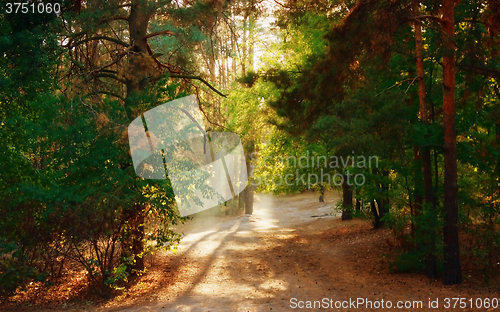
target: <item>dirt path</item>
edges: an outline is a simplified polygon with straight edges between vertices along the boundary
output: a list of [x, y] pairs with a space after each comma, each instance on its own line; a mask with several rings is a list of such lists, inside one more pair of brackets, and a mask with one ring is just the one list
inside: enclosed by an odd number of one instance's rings
[[[108, 301], [92, 301], [85, 299], [77, 302], [63, 299], [44, 311], [180, 311], [184, 312], [261, 311], [319, 311], [324, 310], [339, 311], [486, 311], [489, 309], [461, 309], [445, 308], [445, 298], [461, 297], [467, 300], [487, 297], [500, 299], [498, 289], [491, 291], [485, 288], [476, 288], [477, 281], [471, 282], [464, 270], [465, 283], [458, 286], [445, 286], [439, 281], [430, 281], [421, 274], [402, 274], [390, 273], [388, 256], [391, 234], [388, 230], [373, 230], [371, 224], [363, 220], [341, 221], [338, 215], [330, 215], [338, 198], [328, 195], [326, 203], [319, 203], [317, 194], [306, 193], [278, 198], [268, 195], [256, 195], [254, 214], [250, 216], [207, 217], [195, 219], [177, 229], [186, 234], [181, 244], [179, 254], [161, 253], [147, 259], [148, 272], [132, 283], [131, 289]], [[9, 311], [42, 311], [38, 305], [23, 304]], [[371, 308], [365, 303], [354, 307], [350, 302], [360, 300], [373, 302]], [[438, 309], [428, 309], [429, 299], [434, 302], [438, 300]], [[386, 309], [388, 300], [394, 309]], [[403, 304], [402, 308], [395, 308], [398, 303]], [[384, 308], [380, 307], [384, 299]]]
[[[186, 266], [192, 273], [188, 278], [187, 284], [179, 296], [172, 296], [160, 304], [141, 308], [133, 307], [124, 311], [155, 311], [159, 309], [170, 311], [249, 311], [278, 310], [277, 304], [283, 306], [291, 295], [298, 296], [305, 286], [316, 292], [322, 290], [322, 284], [317, 282], [325, 277], [316, 278], [306, 275], [318, 265], [314, 263], [305, 264], [306, 270], [301, 269], [304, 260], [316, 262], [316, 259], [302, 259], [305, 254], [301, 251], [308, 242], [297, 235], [297, 230], [313, 232], [326, 225], [318, 221], [328, 219], [333, 222], [333, 199], [324, 203], [318, 203], [317, 195], [306, 195], [277, 199], [269, 195], [257, 195], [255, 199], [255, 210], [252, 216], [247, 215], [222, 219], [214, 217], [202, 220], [194, 220], [183, 228], [179, 229], [186, 234], [180, 247], [180, 254], [172, 258], [171, 267]], [[177, 281], [186, 284], [181, 276]]]
[[[317, 202], [317, 195], [309, 193], [279, 198], [268, 195], [256, 195], [254, 215], [221, 219], [213, 218], [194, 220], [182, 229], [186, 235], [182, 242], [180, 254], [161, 258], [166, 262], [153, 265], [160, 270], [156, 275], [152, 272], [148, 282], [156, 284], [156, 289], [140, 295], [135, 304], [123, 306], [116, 300], [102, 309], [114, 311], [210, 311], [214, 312], [231, 311], [289, 311], [298, 310], [302, 303], [306, 308], [309, 300], [311, 305], [308, 311], [320, 310], [319, 304], [325, 305], [323, 298], [327, 298], [329, 311], [386, 311], [361, 305], [355, 310], [352, 305], [335, 308], [335, 302], [363, 299], [381, 303], [390, 300], [393, 306], [400, 301], [422, 302], [422, 308], [409, 307], [395, 310], [400, 311], [426, 311], [429, 304], [429, 297], [433, 302], [438, 298], [439, 308], [431, 311], [451, 311], [455, 309], [444, 309], [444, 298], [460, 297], [471, 298], [485, 297], [492, 294], [479, 295], [466, 285], [447, 287], [436, 281], [429, 281], [424, 276], [415, 274], [390, 274], [388, 262], [384, 260], [383, 253], [388, 252], [385, 241], [391, 237], [387, 230], [372, 230], [370, 224], [360, 220], [343, 222], [336, 216], [331, 216], [336, 199], [331, 199], [324, 203]], [[125, 298], [129, 304], [133, 298]], [[470, 311], [473, 309], [460, 309], [460, 311]], [[314, 301], [318, 301], [314, 309]]]

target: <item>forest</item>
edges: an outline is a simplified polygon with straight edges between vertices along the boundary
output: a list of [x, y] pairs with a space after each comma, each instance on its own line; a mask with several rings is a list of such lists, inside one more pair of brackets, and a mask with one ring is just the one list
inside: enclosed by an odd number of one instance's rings
[[[367, 266], [383, 260], [392, 279], [412, 277], [456, 290], [479, 287], [479, 295], [500, 297], [500, 4], [495, 0], [430, 1], [400, 0], [90, 0], [32, 0], [16, 3], [5, 0], [0, 3], [0, 278], [0, 308], [31, 307], [28, 291], [36, 286], [47, 293], [70, 280], [86, 290], [77, 297], [106, 303], [124, 293], [133, 294], [141, 278], [153, 277], [148, 268], [153, 261], [169, 266], [163, 255], [177, 253], [184, 237], [181, 229], [198, 218], [256, 218], [265, 198], [294, 203], [295, 196], [313, 194], [316, 204], [330, 204], [329, 217], [339, 210], [339, 217], [321, 220], [342, 228], [366, 225], [366, 240], [387, 235], [361, 248], [380, 252]], [[165, 103], [193, 95], [198, 105], [205, 143], [209, 133], [234, 133], [240, 138], [245, 160], [240, 168], [247, 173], [248, 181], [226, 202], [194, 215], [182, 214], [172, 170], [165, 180], [140, 177], [131, 155], [129, 125], [136, 119], [145, 123], [145, 113]], [[187, 198], [194, 196], [193, 186], [187, 186]], [[167, 125], [177, 122], [173, 117], [161, 121]], [[304, 226], [303, 234], [317, 240]], [[151, 145], [152, 129], [145, 132]], [[291, 298], [273, 292], [287, 301]]]

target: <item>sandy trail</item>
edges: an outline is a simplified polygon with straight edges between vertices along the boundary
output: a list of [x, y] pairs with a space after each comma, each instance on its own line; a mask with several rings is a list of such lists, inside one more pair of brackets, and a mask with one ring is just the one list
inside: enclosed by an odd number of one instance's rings
[[[356, 300], [360, 298], [373, 301], [391, 301], [395, 306], [398, 301], [422, 302], [422, 308], [391, 309], [397, 311], [452, 311], [443, 307], [443, 298], [461, 297], [470, 298], [487, 297], [472, 291], [470, 285], [445, 286], [439, 281], [429, 281], [421, 274], [390, 274], [388, 260], [383, 255], [389, 251], [386, 242], [392, 236], [388, 230], [373, 230], [369, 222], [358, 220], [341, 222], [338, 215], [331, 215], [338, 197], [328, 196], [325, 203], [319, 203], [317, 194], [306, 193], [278, 198], [268, 195], [256, 195], [253, 216], [197, 218], [177, 229], [186, 234], [177, 255], [162, 255], [163, 262], [154, 264], [148, 278], [149, 290], [135, 297], [127, 297], [121, 304], [118, 299], [97, 309], [103, 311], [181, 311], [185, 312], [260, 311], [293, 311], [298, 310], [321, 311], [325, 308], [293, 309], [292, 297], [304, 303], [324, 300], [341, 301]], [[326, 310], [337, 311], [383, 311], [388, 310], [360, 306], [356, 309], [331, 306]], [[440, 305], [438, 309], [428, 309], [429, 299], [439, 299]], [[460, 309], [460, 311], [477, 311], [473, 309]]]
[[174, 257], [172, 267], [189, 263], [196, 273], [189, 286], [178, 297], [170, 298], [160, 304], [119, 310], [126, 311], [247, 311], [281, 310], [276, 306], [285, 307], [292, 295], [299, 296], [307, 281], [311, 292], [324, 292], [324, 287], [316, 283], [321, 277], [312, 278], [304, 274], [303, 265], [283, 253], [300, 255], [300, 248], [287, 250], [284, 243], [290, 239], [297, 237], [297, 227], [304, 231], [316, 231], [325, 226], [316, 227], [319, 220], [331, 220], [335, 217], [333, 208], [337, 198], [327, 199], [325, 203], [319, 203], [317, 194], [308, 193], [300, 195], [279, 198], [269, 195], [257, 194], [255, 198], [253, 215], [220, 218], [216, 217], [209, 217], [202, 219], [195, 219], [177, 229], [185, 234], [180, 246], [180, 254]]

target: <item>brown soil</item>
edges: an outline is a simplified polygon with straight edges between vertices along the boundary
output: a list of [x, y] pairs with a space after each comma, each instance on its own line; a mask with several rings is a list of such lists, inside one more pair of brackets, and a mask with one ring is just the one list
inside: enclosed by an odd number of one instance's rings
[[[499, 292], [483, 287], [476, 287], [477, 282], [465, 277], [464, 284], [456, 286], [444, 286], [440, 280], [430, 281], [424, 275], [391, 273], [389, 260], [391, 235], [388, 230], [374, 230], [368, 221], [356, 220], [342, 222], [333, 210], [336, 198], [329, 194], [326, 203], [319, 203], [317, 194], [306, 193], [278, 198], [268, 195], [256, 195], [254, 215], [250, 216], [196, 218], [178, 229], [186, 234], [177, 253], [161, 253], [148, 260], [149, 269], [147, 273], [134, 282], [132, 288], [109, 301], [71, 301], [64, 303], [45, 303], [44, 310], [89, 311], [264, 311], [320, 310], [317, 303], [314, 309], [314, 301], [327, 300], [332, 306], [331, 311], [385, 311], [387, 308], [368, 308], [364, 305], [335, 308], [335, 302], [363, 299], [386, 304], [390, 300], [395, 311], [492, 311], [500, 309], [471, 309], [469, 299], [486, 298], [500, 298]], [[445, 308], [445, 298], [465, 298], [469, 308], [459, 309]], [[4, 305], [5, 309], [14, 310], [39, 311], [42, 306], [28, 307], [27, 302]], [[398, 301], [422, 301], [423, 308], [395, 308]], [[439, 309], [428, 309], [429, 300], [438, 300]], [[305, 308], [309, 300], [312, 308], [306, 309], [292, 308], [302, 300]]]

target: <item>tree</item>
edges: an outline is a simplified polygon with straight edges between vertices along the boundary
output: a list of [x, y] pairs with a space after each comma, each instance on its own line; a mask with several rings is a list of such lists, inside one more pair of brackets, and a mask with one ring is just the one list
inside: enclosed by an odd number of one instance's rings
[[[188, 60], [193, 56], [196, 44], [202, 40], [200, 28], [210, 27], [214, 19], [223, 12], [225, 2], [215, 2], [210, 4], [200, 1], [195, 1], [187, 7], [180, 6], [173, 2], [134, 0], [130, 2], [122, 1], [112, 1], [108, 2], [92, 1], [81, 5], [78, 14], [68, 14], [64, 16], [68, 31], [65, 45], [71, 64], [68, 75], [74, 75], [73, 82], [77, 79], [83, 79], [86, 88], [71, 95], [72, 97], [87, 96], [90, 101], [114, 102], [119, 111], [104, 107], [96, 114], [113, 115], [122, 126], [139, 116], [144, 111], [155, 106], [159, 101], [163, 100], [155, 90], [155, 86], [166, 83], [165, 77], [183, 79], [185, 83], [180, 85], [178, 92], [188, 89], [187, 80], [194, 79], [200, 81], [213, 90], [222, 94], [196, 73], [197, 69], [194, 63]], [[146, 199], [142, 196], [140, 183], [132, 186], [138, 194], [134, 204], [123, 207], [122, 222], [125, 227], [121, 248], [123, 259], [133, 258], [132, 271], [142, 271], [144, 267], [143, 259], [145, 234], [144, 229], [147, 210]], [[126, 135], [116, 143], [124, 153], [115, 160], [117, 165], [130, 174], [131, 161], [127, 154], [127, 139]], [[100, 13], [90, 13], [99, 7]], [[168, 35], [173, 39], [160, 39]], [[189, 23], [193, 23], [198, 27], [190, 27]], [[186, 23], [177, 23], [183, 19]], [[173, 57], [176, 63], [170, 63]], [[183, 51], [178, 52], [181, 46]]]
[[[415, 1], [413, 3], [413, 10], [416, 15], [416, 19], [414, 23], [415, 41], [415, 52], [418, 83], [419, 114], [421, 123], [427, 126], [428, 124], [428, 114], [426, 100], [426, 92], [423, 56], [423, 41], [420, 21], [417, 19], [419, 15], [419, 2]], [[435, 208], [432, 180], [432, 173], [430, 147], [424, 147], [419, 149], [422, 160], [423, 168], [424, 191], [425, 197], [425, 204], [429, 207]], [[437, 274], [436, 259], [434, 248], [435, 243], [433, 240], [430, 242], [431, 250], [426, 257], [426, 273], [429, 278], [435, 278]], [[416, 204], [417, 210], [421, 210], [419, 208]]]
[[[453, 2], [443, 1], [442, 5], [426, 1], [420, 9], [417, 1], [359, 1], [349, 4], [349, 13], [344, 12], [340, 4], [336, 9], [341, 18], [324, 37], [328, 40], [328, 51], [310, 56], [306, 65], [294, 76], [285, 70], [268, 71], [269, 78], [281, 91], [281, 95], [268, 101], [282, 119], [279, 125], [292, 135], [313, 134], [319, 136], [333, 148], [344, 152], [369, 146], [364, 140], [367, 130], [376, 132], [383, 139], [374, 141], [384, 145], [390, 142], [391, 129], [401, 131], [401, 140], [393, 140], [394, 145], [380, 153], [392, 163], [379, 170], [379, 198], [371, 205], [376, 224], [395, 217], [403, 224], [415, 221], [422, 234], [412, 239], [420, 262], [426, 263], [428, 276], [435, 278], [439, 241], [435, 241], [435, 234], [440, 228], [440, 221], [444, 221], [444, 244], [445, 284], [460, 283], [460, 270], [458, 228], [458, 199], [457, 131], [462, 131], [460, 136], [466, 136], [469, 125], [462, 117], [459, 126], [455, 125], [455, 52], [459, 56], [460, 79], [464, 76], [468, 85], [474, 81], [471, 72], [489, 77], [497, 77], [494, 68], [485, 63], [497, 64], [483, 56], [475, 42], [484, 42], [483, 47], [488, 50], [495, 39], [482, 40], [480, 25], [488, 23], [490, 38], [497, 38], [497, 15], [489, 11], [495, 4], [484, 4], [474, 1], [460, 3], [459, 10], [455, 13]], [[418, 88], [418, 110], [410, 105], [402, 115], [410, 123], [395, 125], [386, 122], [396, 120], [391, 112], [377, 120], [372, 111], [391, 107], [398, 101], [397, 92], [387, 98], [387, 104], [362, 106], [364, 96], [374, 103], [381, 94], [387, 94], [407, 83], [401, 93], [404, 102], [414, 100], [407, 94], [416, 81]], [[395, 194], [404, 189], [412, 214], [406, 219], [404, 210], [390, 211], [388, 203], [401, 204], [389, 194]], [[294, 3], [284, 15], [295, 22], [305, 15], [300, 10], [302, 3]], [[465, 90], [460, 105], [472, 100], [472, 91]], [[410, 151], [417, 153], [411, 164], [412, 171], [405, 168]], [[442, 193], [444, 201], [444, 214], [440, 215], [439, 198]], [[444, 168], [444, 190], [437, 188], [441, 182], [440, 172]], [[359, 192], [366, 194], [375, 191], [366, 184]], [[473, 94], [480, 103], [485, 99], [484, 88], [481, 94]], [[434, 149], [434, 183], [433, 187], [431, 153]], [[454, 28], [455, 15], [460, 17], [460, 28]], [[443, 78], [444, 89], [432, 88]], [[462, 25], [469, 25], [474, 32], [469, 34]], [[346, 143], [331, 137], [349, 137]], [[381, 124], [374, 127], [366, 126], [376, 120]], [[439, 163], [441, 150], [445, 152], [443, 163]], [[386, 85], [375, 76], [386, 77]], [[362, 131], [344, 125], [352, 123]], [[443, 72], [436, 70], [435, 65], [442, 65]], [[426, 90], [426, 77], [429, 77], [429, 91]], [[426, 43], [428, 52], [423, 51], [423, 39]], [[389, 211], [383, 219], [379, 214], [382, 206], [382, 214]], [[442, 97], [443, 109], [439, 103], [438, 96]], [[408, 61], [413, 62], [414, 66], [407, 68]], [[375, 198], [365, 198], [365, 202], [370, 202]], [[466, 112], [462, 105], [459, 114]], [[344, 188], [347, 199], [349, 188]], [[439, 12], [443, 12], [443, 18], [438, 17]], [[420, 27], [426, 27], [424, 35]], [[478, 81], [477, 88], [483, 83]], [[427, 106], [430, 102], [430, 114]]]
[[443, 0], [442, 6], [443, 18], [442, 24], [443, 30], [443, 96], [444, 118], [444, 165], [445, 169], [444, 184], [444, 200], [445, 222], [444, 230], [445, 258], [445, 271], [444, 284], [459, 284], [462, 280], [461, 276], [459, 244], [458, 233], [458, 207], [457, 194], [458, 190], [457, 181], [456, 129], [455, 122], [455, 48], [454, 44], [455, 32], [455, 24], [454, 20], [455, 12], [454, 0]]
[[0, 84], [0, 139], [2, 146], [0, 153], [0, 199], [2, 203], [0, 207], [0, 256], [0, 296], [9, 295], [30, 279], [45, 280], [46, 270], [38, 265], [40, 258], [36, 252], [48, 247], [53, 226], [40, 226], [44, 219], [44, 207], [27, 200], [23, 202], [18, 191], [22, 184], [35, 186], [44, 184], [45, 179], [41, 171], [47, 160], [44, 153], [46, 146], [42, 136], [38, 136], [38, 125], [44, 116], [44, 110], [54, 102], [53, 87], [54, 80], [53, 71], [57, 61], [58, 50], [56, 36], [51, 32], [55, 29], [54, 16], [42, 14], [6, 14], [5, 2], [0, 7]]
[[[274, 82], [282, 92], [281, 96], [268, 102], [284, 119], [280, 126], [294, 136], [306, 133], [315, 140], [319, 137], [329, 144], [329, 151], [335, 151], [335, 155], [346, 157], [350, 155], [353, 150], [364, 151], [363, 140], [348, 133], [353, 127], [346, 126], [358, 117], [357, 113], [372, 116], [372, 108], [363, 98], [362, 92], [357, 93], [365, 83], [360, 81], [365, 77], [364, 69], [359, 66], [359, 61], [367, 52], [375, 50], [382, 55], [392, 39], [386, 34], [392, 34], [397, 24], [399, 14], [387, 13], [395, 7], [387, 3], [359, 2], [354, 5], [349, 2], [350, 10], [339, 4], [335, 9], [338, 14], [330, 19], [334, 25], [324, 37], [327, 41], [329, 49], [309, 56], [297, 74], [284, 70], [269, 71], [269, 80]], [[347, 209], [352, 201], [351, 189], [346, 185], [343, 190], [346, 206], [344, 213], [345, 219], [349, 218]], [[378, 204], [382, 212], [387, 209], [385, 195], [380, 195]], [[301, 18], [307, 20], [308, 15], [297, 10], [293, 16], [300, 24]], [[386, 184], [381, 184], [380, 189], [382, 194], [388, 189]], [[381, 10], [380, 14], [372, 15], [370, 10]], [[372, 25], [372, 31], [368, 31], [366, 24]], [[374, 146], [373, 141], [367, 146]], [[378, 173], [383, 174], [383, 169]], [[368, 37], [373, 36], [375, 40]]]
[[[0, 197], [3, 201], [0, 237], [0, 272], [2, 287], [9, 293], [31, 278], [52, 282], [61, 276], [68, 262], [87, 270], [92, 289], [103, 296], [130, 274], [144, 270], [145, 240], [154, 240], [158, 248], [169, 248], [179, 242], [180, 236], [169, 227], [183, 220], [176, 212], [173, 192], [169, 181], [147, 181], [136, 176], [128, 152], [127, 127], [131, 119], [161, 102], [180, 96], [189, 89], [191, 78], [220, 93], [200, 76], [194, 61], [195, 49], [174, 53], [187, 41], [191, 41], [190, 48], [203, 39], [201, 32], [187, 25], [173, 26], [175, 19], [201, 11], [211, 16], [222, 12], [223, 2], [209, 6], [200, 2], [188, 9], [173, 4], [138, 0], [133, 2], [117, 1], [72, 2], [73, 6], [65, 5], [62, 16], [43, 14], [25, 15], [0, 13], [2, 52], [4, 56], [0, 61], [0, 81], [3, 87], [0, 96], [1, 136], [9, 148], [0, 152], [2, 171]], [[164, 35], [173, 35], [173, 28], [181, 32], [175, 40], [155, 40]], [[164, 52], [172, 54], [163, 58], [151, 49], [169, 46]], [[182, 83], [169, 83], [167, 76], [182, 79]], [[208, 22], [200, 17], [198, 26]], [[177, 65], [167, 63], [174, 58]]]

